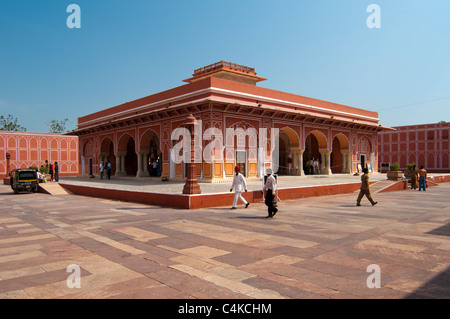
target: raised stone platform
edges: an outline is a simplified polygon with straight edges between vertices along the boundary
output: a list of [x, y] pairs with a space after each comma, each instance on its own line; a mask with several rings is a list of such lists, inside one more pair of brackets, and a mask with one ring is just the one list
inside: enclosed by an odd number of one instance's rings
[[[164, 182], [156, 178], [138, 178], [130, 177], [114, 178], [109, 180], [76, 177], [78, 178], [66, 178], [58, 183], [73, 194], [153, 205], [186, 209], [193, 209], [224, 206], [231, 206], [235, 194], [229, 191], [231, 180], [227, 183], [214, 184], [210, 183], [199, 183], [202, 193], [197, 195], [183, 195], [182, 191], [184, 183], [180, 182]], [[285, 200], [317, 196], [333, 195], [357, 192], [360, 187], [360, 176], [356, 176], [344, 174], [335, 175], [285, 176], [279, 176], [279, 187], [278, 196], [281, 201]], [[388, 181], [385, 174], [373, 173], [370, 177], [372, 193], [408, 189], [408, 181]], [[242, 194], [249, 203], [262, 202], [262, 181], [248, 181], [248, 192]], [[429, 176], [432, 185], [442, 182], [450, 181], [450, 174]]]

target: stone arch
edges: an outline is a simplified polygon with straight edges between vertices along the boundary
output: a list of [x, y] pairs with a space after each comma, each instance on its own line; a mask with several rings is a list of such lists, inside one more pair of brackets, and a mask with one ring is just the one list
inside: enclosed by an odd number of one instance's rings
[[102, 140], [100, 144], [100, 162], [103, 162], [105, 168], [108, 161], [111, 165], [111, 174], [115, 174], [116, 170], [116, 164], [113, 140], [108, 136], [107, 136], [102, 139]]
[[279, 132], [278, 144], [279, 148], [279, 165], [278, 174], [283, 175], [300, 175], [294, 168], [294, 162], [297, 158], [294, 158], [294, 154], [299, 148], [299, 144], [300, 142], [298, 134], [290, 127], [287, 126], [280, 129]]
[[86, 140], [83, 145], [80, 164], [81, 164], [81, 175], [84, 176], [91, 176], [93, 173], [93, 144], [91, 140]]
[[19, 142], [18, 146], [23, 149], [28, 149], [28, 142], [26, 138], [22, 136], [22, 137], [19, 138]]
[[[257, 165], [258, 157], [258, 144], [259, 146], [258, 130], [251, 124], [245, 121], [241, 121], [232, 124], [229, 129], [226, 130], [225, 143], [226, 147], [226, 159], [233, 158], [236, 166], [237, 165], [241, 168], [241, 172], [244, 176], [248, 176], [251, 174], [258, 175], [258, 169]], [[233, 154], [231, 154], [230, 149], [232, 150]], [[253, 168], [250, 166], [253, 165]]]
[[[161, 176], [162, 171], [162, 167], [163, 155], [161, 151], [161, 140], [159, 134], [155, 130], [148, 128], [142, 135], [140, 139], [139, 154], [137, 155], [141, 157], [141, 166], [138, 162], [138, 176]], [[154, 168], [152, 163], [156, 163]]]
[[323, 133], [318, 130], [314, 130], [309, 132], [305, 138], [305, 149], [303, 155], [303, 166], [305, 174], [310, 175], [315, 173], [319, 174], [315, 168], [310, 164], [312, 159], [318, 159], [319, 163], [319, 169], [323, 170], [323, 168], [327, 166], [322, 157], [322, 152], [328, 150], [328, 142], [326, 137]]
[[117, 146], [116, 167], [119, 166], [117, 162], [117, 157], [120, 157], [120, 170], [117, 167], [116, 175], [136, 175], [138, 168], [138, 160], [136, 152], [136, 146], [134, 137], [128, 133], [124, 133], [119, 139]]
[[427, 162], [426, 167], [430, 169], [432, 169], [436, 168], [435, 161], [435, 154], [433, 152], [429, 152], [427, 155]]
[[400, 153], [399, 168], [401, 168], [402, 169], [407, 167], [407, 155], [403, 153], [401, 155]]
[[46, 138], [42, 138], [40, 142], [40, 148], [43, 149], [47, 149], [48, 147], [48, 142]]
[[364, 169], [370, 161], [373, 150], [372, 144], [370, 140], [367, 136], [361, 136], [359, 140], [358, 147], [358, 152], [359, 156], [358, 161], [362, 168]]
[[350, 168], [351, 164], [350, 163], [350, 154], [349, 141], [347, 137], [343, 133], [339, 133], [334, 136], [332, 143], [332, 152], [330, 156], [330, 160], [331, 170], [333, 174], [338, 173], [350, 173], [351, 169]]
[[8, 142], [8, 148], [16, 148], [16, 138], [14, 137], [9, 137]]
[[56, 149], [58, 149], [58, 140], [56, 138], [52, 138], [50, 143], [50, 147], [55, 150]]

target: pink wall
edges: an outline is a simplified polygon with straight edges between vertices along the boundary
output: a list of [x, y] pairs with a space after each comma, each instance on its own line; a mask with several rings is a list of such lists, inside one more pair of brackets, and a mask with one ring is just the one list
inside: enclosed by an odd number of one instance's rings
[[18, 168], [27, 168], [31, 166], [35, 166], [40, 167], [47, 160], [53, 164], [56, 160], [60, 168], [60, 176], [74, 176], [78, 175], [78, 137], [74, 136], [58, 134], [44, 133], [12, 132], [6, 131], [0, 131], [0, 178], [6, 177], [6, 152], [10, 153], [10, 170]]

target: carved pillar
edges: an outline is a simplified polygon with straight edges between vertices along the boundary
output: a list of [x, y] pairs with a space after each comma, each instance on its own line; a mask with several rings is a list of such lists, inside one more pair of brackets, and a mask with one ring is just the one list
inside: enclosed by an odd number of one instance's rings
[[350, 158], [350, 152], [348, 151], [344, 152], [342, 152], [342, 162], [343, 164], [342, 173], [348, 174], [351, 173], [351, 164], [349, 160]]
[[326, 175], [330, 175], [332, 174], [331, 169], [331, 161], [330, 154], [331, 156], [331, 151], [325, 150], [320, 152], [322, 163], [321, 175], [322, 174]]
[[11, 177], [9, 176], [10, 172], [10, 153], [8, 152], [4, 155], [6, 155], [6, 176], [4, 178], [3, 183], [6, 185], [10, 185], [11, 183]]
[[144, 176], [143, 171], [143, 158], [144, 154], [142, 152], [138, 152], [140, 153], [137, 153], [138, 165], [137, 174], [136, 172], [136, 177], [140, 177]]

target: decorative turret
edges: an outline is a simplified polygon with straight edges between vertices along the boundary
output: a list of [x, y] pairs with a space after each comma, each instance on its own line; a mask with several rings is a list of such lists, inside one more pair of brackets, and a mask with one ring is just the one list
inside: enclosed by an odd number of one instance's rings
[[184, 80], [184, 82], [192, 83], [205, 78], [210, 77], [215, 77], [234, 81], [238, 82], [243, 83], [254, 85], [258, 82], [266, 80], [266, 78], [261, 77], [257, 76], [254, 68], [249, 67], [241, 65], [234, 63], [223, 61], [218, 62], [195, 70], [192, 78]]

